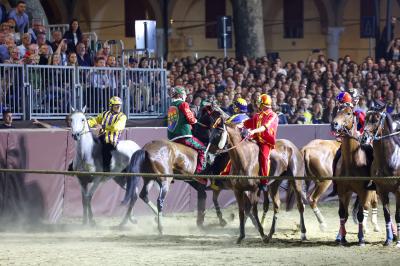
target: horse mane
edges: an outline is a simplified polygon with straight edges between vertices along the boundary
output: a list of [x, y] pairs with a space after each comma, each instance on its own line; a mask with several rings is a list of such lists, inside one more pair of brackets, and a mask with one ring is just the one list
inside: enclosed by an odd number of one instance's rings
[[[386, 119], [386, 120], [389, 131], [389, 133], [393, 133], [393, 121], [392, 117], [388, 112], [385, 119]], [[391, 137], [398, 146], [400, 146], [400, 136], [398, 135]]]

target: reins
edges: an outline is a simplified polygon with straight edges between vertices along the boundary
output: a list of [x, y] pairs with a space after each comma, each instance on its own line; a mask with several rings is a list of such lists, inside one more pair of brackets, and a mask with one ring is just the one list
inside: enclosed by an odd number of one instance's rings
[[[220, 150], [217, 151], [216, 154], [220, 154], [228, 152], [234, 149], [235, 149], [246, 140], [249, 138], [249, 135], [246, 136], [237, 144], [229, 148]], [[220, 118], [218, 118], [213, 125], [212, 128], [218, 128], [218, 125], [221, 123], [222, 119]], [[227, 129], [222, 129], [225, 130]]]

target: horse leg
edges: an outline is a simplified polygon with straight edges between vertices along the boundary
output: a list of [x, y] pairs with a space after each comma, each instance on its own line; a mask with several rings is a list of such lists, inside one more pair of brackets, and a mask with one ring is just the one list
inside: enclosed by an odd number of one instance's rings
[[368, 211], [370, 207], [370, 204], [372, 195], [372, 191], [367, 191], [363, 190], [361, 195], [360, 196], [360, 205], [357, 216], [358, 220], [359, 228], [358, 232], [359, 246], [365, 246], [364, 229], [365, 220], [367, 220], [368, 215]]
[[332, 182], [331, 180], [325, 180], [327, 181], [322, 181], [315, 184], [315, 187], [313, 191], [308, 198], [310, 207], [311, 207], [319, 223], [319, 227], [322, 232], [326, 231], [327, 225], [324, 218], [324, 217], [319, 209], [317, 205], [322, 194], [324, 194], [329, 187]]
[[222, 214], [218, 200], [219, 195], [221, 190], [213, 190], [213, 204], [214, 204], [217, 216], [218, 217], [220, 226], [225, 227], [227, 223], [225, 219], [224, 221]]
[[389, 206], [389, 193], [382, 191], [380, 191], [380, 196], [382, 203], [383, 207], [383, 211], [386, 225], [386, 239], [384, 243], [384, 246], [390, 246], [393, 241], [393, 233], [392, 224]]
[[132, 223], [136, 223], [136, 222], [131, 216], [132, 211], [135, 204], [137, 200], [138, 196], [138, 188], [137, 188], [139, 181], [139, 177], [133, 176], [135, 177], [130, 178], [129, 187], [130, 192], [129, 190], [130, 195], [129, 204], [127, 211], [123, 219], [120, 224], [120, 227], [123, 227], [128, 221], [129, 219]]
[[94, 177], [92, 184], [86, 195], [87, 209], [88, 219], [91, 226], [95, 226], [95, 222], [93, 218], [93, 214], [91, 206], [91, 201], [94, 194], [100, 183], [101, 183], [102, 177]]
[[348, 212], [348, 208], [350, 201], [352, 193], [350, 192], [339, 192], [339, 187], [338, 185], [339, 205], [339, 209], [338, 213], [340, 218], [340, 226], [338, 234], [336, 238], [336, 242], [337, 242], [343, 245], [343, 244], [347, 244], [346, 235], [346, 230], [345, 225], [347, 221], [349, 213]]
[[271, 226], [270, 231], [266, 240], [266, 242], [269, 242], [272, 238], [273, 234], [275, 233], [277, 220], [280, 207], [280, 203], [279, 188], [280, 182], [276, 182], [276, 180], [271, 186], [271, 194], [270, 194], [272, 199], [274, 211], [274, 213]]
[[[395, 218], [397, 225], [397, 235], [399, 238], [400, 234], [400, 192], [398, 189], [395, 194], [396, 200], [396, 209]], [[397, 243], [396, 247], [400, 248], [400, 239], [397, 239]]]
[[289, 182], [291, 183], [291, 184], [294, 188], [294, 190], [297, 202], [297, 206], [300, 216], [300, 222], [301, 236], [301, 240], [307, 240], [306, 235], [306, 230], [304, 218], [304, 211], [305, 207], [303, 202], [302, 191], [302, 187], [303, 183], [300, 179], [299, 181], [294, 180]]
[[238, 204], [239, 211], [240, 229], [240, 234], [238, 238], [236, 243], [238, 244], [242, 243], [241, 242], [245, 237], [245, 226], [244, 199], [244, 193], [235, 189], [234, 193]]
[[171, 180], [170, 178], [167, 178], [159, 182], [160, 186], [159, 198], [158, 196], [157, 203], [157, 211], [158, 209], [157, 221], [159, 233], [162, 235], [163, 233], [163, 227], [162, 222], [164, 202], [169, 189], [169, 185]]
[[361, 207], [360, 206], [360, 200], [358, 195], [357, 194], [356, 199], [353, 204], [352, 215], [353, 220], [354, 224], [358, 224], [358, 212]]
[[269, 187], [267, 191], [262, 191], [264, 200], [263, 201], [263, 212], [261, 220], [261, 223], [264, 228], [266, 220], [265, 218], [269, 209]]
[[372, 212], [371, 221], [373, 225], [374, 229], [374, 232], [379, 232], [380, 230], [380, 226], [379, 228], [377, 213], [378, 215], [378, 200], [377, 193], [373, 193], [373, 196], [371, 202]]
[[144, 179], [144, 184], [140, 193], [139, 196], [151, 209], [155, 215], [158, 215], [157, 207], [149, 200], [148, 195], [148, 194], [150, 190], [153, 186], [154, 182], [154, 180]]
[[260, 235], [262, 239], [265, 243], [269, 240], [265, 237], [263, 228], [260, 222], [258, 215], [258, 197], [257, 192], [250, 192], [249, 198], [250, 200], [252, 211], [252, 215], [254, 218], [254, 222], [258, 231], [259, 231]]
[[88, 223], [88, 210], [87, 197], [86, 197], [88, 189], [88, 183], [80, 179], [79, 180], [81, 187], [82, 204], [83, 208], [83, 220], [82, 224], [85, 225]]

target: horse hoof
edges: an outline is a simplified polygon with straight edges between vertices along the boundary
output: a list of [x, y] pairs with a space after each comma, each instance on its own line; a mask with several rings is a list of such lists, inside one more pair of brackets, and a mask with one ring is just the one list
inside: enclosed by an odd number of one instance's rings
[[129, 219], [132, 224], [137, 224], [138, 222], [138, 220], [134, 218], [131, 218]]
[[320, 223], [319, 226], [321, 232], [325, 232], [327, 228], [327, 224], [324, 222], [322, 223]]
[[237, 239], [236, 244], [241, 244], [241, 243], [244, 238], [244, 236], [241, 236]]
[[90, 226], [93, 227], [97, 226], [96, 225], [96, 222], [93, 220], [90, 221]]
[[380, 232], [381, 231], [379, 226], [374, 226], [374, 232]]
[[358, 246], [363, 247], [365, 246], [365, 240], [363, 239], [361, 240], [359, 240], [358, 245]]
[[348, 244], [348, 243], [345, 237], [337, 237], [335, 241], [336, 243], [343, 246], [344, 245]]
[[398, 241], [396, 245], [396, 248], [400, 248], [400, 242]]
[[390, 239], [386, 239], [386, 240], [383, 245], [384, 246], [391, 246], [391, 245], [393, 242], [394, 241]]
[[220, 225], [221, 227], [225, 227], [227, 224], [226, 220], [222, 219], [220, 221]]
[[267, 236], [264, 236], [263, 239], [263, 243], [267, 244], [268, 243], [269, 243], [271, 239]]
[[398, 236], [397, 235], [393, 235], [393, 241], [397, 241], [398, 240]]
[[306, 233], [301, 233], [301, 241], [307, 241]]

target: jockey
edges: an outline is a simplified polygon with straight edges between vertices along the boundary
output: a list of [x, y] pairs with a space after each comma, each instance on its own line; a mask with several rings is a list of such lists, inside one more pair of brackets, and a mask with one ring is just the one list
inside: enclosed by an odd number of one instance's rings
[[178, 86], [172, 89], [172, 102], [168, 110], [168, 139], [175, 142], [183, 144], [197, 151], [198, 153], [196, 173], [200, 173], [205, 169], [206, 165], [205, 155], [206, 147], [202, 142], [192, 135], [192, 127], [197, 121], [194, 115], [190, 109], [189, 104], [185, 102], [186, 98], [186, 93], [183, 87]]
[[233, 104], [233, 110], [234, 114], [226, 121], [229, 125], [229, 123], [236, 124], [240, 124], [244, 122], [245, 120], [249, 119], [249, 116], [247, 115], [248, 111], [248, 105], [245, 99], [241, 98], [237, 98], [237, 99]]
[[[278, 125], [278, 117], [276, 113], [272, 111], [271, 106], [272, 101], [270, 96], [266, 94], [262, 94], [259, 99], [259, 112], [254, 115], [251, 119], [244, 121], [245, 128], [249, 129], [249, 135], [254, 137], [259, 147], [259, 159], [261, 176], [265, 177], [269, 175], [270, 165], [270, 152], [274, 147], [276, 140], [276, 136]], [[261, 190], [266, 190], [266, 186], [268, 183], [268, 179], [261, 179], [260, 186]]]
[[337, 97], [338, 104], [338, 108], [336, 109], [340, 110], [345, 107], [351, 107], [353, 110], [354, 115], [356, 116], [357, 122], [357, 130], [360, 135], [363, 131], [365, 120], [366, 115], [362, 110], [357, 107], [358, 105], [359, 98], [358, 91], [355, 89], [352, 91], [353, 97], [347, 92], [341, 92]]
[[[242, 98], [238, 98], [233, 104], [233, 108], [234, 114], [225, 122], [228, 124], [236, 124], [240, 126], [238, 127], [243, 127], [243, 122], [249, 119], [249, 116], [247, 115], [248, 109], [248, 105], [246, 100]], [[215, 180], [213, 179], [210, 186], [213, 190], [219, 190], [219, 186], [221, 185], [222, 181], [220, 180]], [[230, 160], [224, 169], [220, 174], [221, 175], [229, 175], [231, 168], [231, 162]]]
[[113, 96], [109, 101], [110, 110], [100, 113], [97, 117], [88, 119], [89, 127], [95, 127], [100, 128], [99, 138], [103, 144], [102, 148], [103, 162], [103, 169], [106, 173], [110, 171], [111, 163], [112, 151], [115, 150], [118, 143], [121, 132], [125, 129], [127, 117], [121, 110], [122, 100], [118, 96]]

